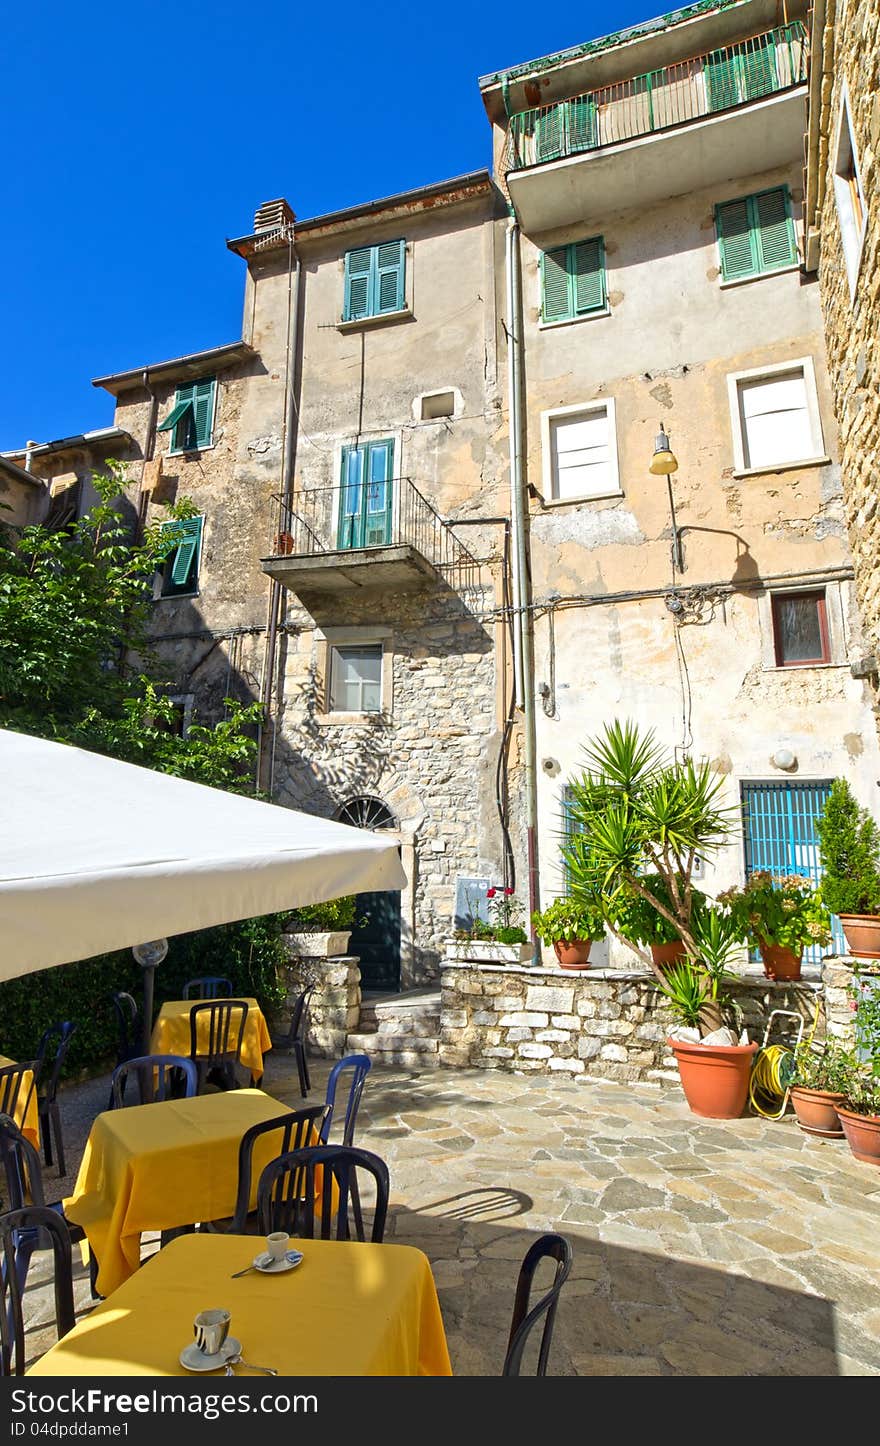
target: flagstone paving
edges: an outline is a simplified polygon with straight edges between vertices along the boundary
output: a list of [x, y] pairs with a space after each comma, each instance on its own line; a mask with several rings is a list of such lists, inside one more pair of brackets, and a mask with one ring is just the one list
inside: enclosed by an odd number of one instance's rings
[[[387, 1160], [393, 1185], [386, 1239], [418, 1246], [430, 1257], [456, 1374], [498, 1375], [503, 1360], [519, 1261], [538, 1232], [558, 1229], [571, 1240], [575, 1263], [560, 1306], [551, 1361], [551, 1373], [573, 1375], [880, 1375], [880, 1170], [854, 1161], [845, 1142], [811, 1140], [793, 1120], [710, 1122], [691, 1115], [679, 1091], [549, 1080], [493, 1072], [373, 1067], [363, 1098], [357, 1140]], [[65, 1091], [61, 1101], [74, 1172], [91, 1118], [107, 1101], [104, 1079]], [[268, 1057], [264, 1089], [294, 1106], [301, 1102], [292, 1058], [276, 1051]], [[45, 1289], [28, 1292], [38, 1321], [49, 1319]], [[312, 1100], [322, 1097], [328, 1066], [314, 1063]], [[88, 1289], [80, 1271], [77, 1305], [89, 1307]], [[47, 1195], [62, 1194], [55, 1175], [48, 1171]], [[49, 1342], [40, 1330], [33, 1335], [34, 1352]]]

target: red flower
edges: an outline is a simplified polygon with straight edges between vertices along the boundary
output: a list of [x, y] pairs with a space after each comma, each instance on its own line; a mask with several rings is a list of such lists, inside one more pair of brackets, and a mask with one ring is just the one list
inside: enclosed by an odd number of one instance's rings
[[514, 894], [514, 889], [511, 887], [506, 887], [504, 890], [505, 895], [510, 896]]
[[493, 898], [496, 893], [496, 888], [489, 888], [487, 891], [487, 898]]

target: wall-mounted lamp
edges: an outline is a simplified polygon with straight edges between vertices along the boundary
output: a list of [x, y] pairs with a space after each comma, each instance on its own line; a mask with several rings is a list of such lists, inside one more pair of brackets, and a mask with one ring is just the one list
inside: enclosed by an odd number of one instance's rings
[[680, 533], [677, 526], [671, 476], [678, 468], [678, 461], [671, 449], [669, 439], [661, 422], [660, 430], [655, 439], [654, 451], [649, 470], [653, 475], [666, 476], [672, 524], [672, 556], [673, 568], [681, 574], [685, 569]]
[[796, 770], [798, 761], [796, 756], [790, 748], [786, 747], [781, 747], [772, 755], [771, 762], [773, 766], [783, 771], [790, 772]]

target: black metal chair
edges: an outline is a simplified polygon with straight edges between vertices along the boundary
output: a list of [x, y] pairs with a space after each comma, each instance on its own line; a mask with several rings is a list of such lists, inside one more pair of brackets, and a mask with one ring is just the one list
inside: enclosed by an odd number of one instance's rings
[[297, 997], [292, 1008], [289, 1028], [286, 1036], [281, 1042], [279, 1047], [293, 1052], [295, 1056], [302, 1098], [306, 1098], [311, 1088], [306, 1049], [306, 1037], [308, 1021], [308, 1009], [314, 986], [309, 986]]
[[195, 1096], [198, 1091], [198, 1071], [193, 1059], [172, 1055], [149, 1055], [131, 1059], [116, 1067], [111, 1078], [111, 1091], [112, 1109], [124, 1107], [126, 1086], [129, 1075], [134, 1075], [137, 1084], [139, 1104], [147, 1104], [171, 1098], [187, 1098]]
[[236, 1071], [239, 1062], [249, 1006], [246, 1001], [225, 999], [194, 1004], [190, 1012], [190, 1030], [191, 1058], [197, 1066], [199, 1092], [203, 1092], [207, 1083], [214, 1084], [223, 1089], [232, 1089], [240, 1087]]
[[17, 1112], [24, 1121], [36, 1084], [36, 1066], [33, 1062], [9, 1064], [0, 1068], [0, 1114], [14, 1118]]
[[72, 1273], [71, 1241], [67, 1225], [52, 1209], [41, 1205], [30, 1205], [0, 1214], [0, 1306], [0, 1376], [25, 1375], [26, 1340], [22, 1304], [24, 1287], [20, 1279], [19, 1262], [22, 1238], [33, 1236], [35, 1241], [48, 1242], [53, 1252], [56, 1326], [59, 1339], [67, 1334], [75, 1324]]
[[327, 1105], [317, 1105], [286, 1113], [261, 1122], [249, 1128], [242, 1137], [239, 1148], [237, 1197], [233, 1216], [227, 1219], [201, 1223], [201, 1231], [207, 1233], [258, 1234], [259, 1230], [256, 1212], [250, 1209], [253, 1175], [253, 1156], [256, 1143], [268, 1134], [278, 1134], [272, 1145], [277, 1156], [308, 1147], [313, 1132], [319, 1137], [327, 1112]]
[[201, 976], [187, 981], [184, 985], [182, 997], [186, 1000], [194, 997], [201, 1000], [232, 996], [233, 990], [233, 985], [231, 980], [225, 977], [217, 976]]
[[[536, 1376], [545, 1376], [560, 1293], [570, 1271], [572, 1262], [572, 1251], [568, 1240], [557, 1234], [544, 1234], [529, 1248], [520, 1267], [507, 1352], [502, 1371], [502, 1376], [520, 1376], [523, 1355], [531, 1333], [541, 1318], [545, 1317], [539, 1352]], [[553, 1284], [530, 1310], [530, 1298], [534, 1276], [541, 1261], [547, 1258], [557, 1261]]]
[[[262, 1171], [257, 1192], [258, 1229], [264, 1234], [279, 1230], [304, 1238], [316, 1238], [316, 1209], [318, 1213], [317, 1239], [366, 1240], [359, 1206], [355, 1213], [355, 1229], [353, 1234], [348, 1211], [354, 1188], [360, 1201], [357, 1171], [361, 1170], [374, 1178], [376, 1194], [373, 1221], [369, 1239], [374, 1243], [381, 1243], [384, 1235], [390, 1185], [388, 1169], [383, 1160], [372, 1153], [351, 1147], [333, 1145], [293, 1150], [273, 1161]], [[333, 1205], [334, 1184], [338, 1191], [338, 1201]], [[321, 1173], [320, 1183], [315, 1176], [319, 1169]]]
[[[60, 1076], [77, 1024], [69, 1021], [52, 1024], [42, 1035], [34, 1064], [35, 1086], [37, 1090], [39, 1119], [42, 1138], [45, 1164], [50, 1167], [53, 1163], [53, 1134], [59, 1172], [62, 1176], [66, 1174], [66, 1169], [60, 1111], [57, 1099], [57, 1090]], [[46, 1073], [49, 1050], [56, 1037], [55, 1050], [47, 1078]]]
[[[116, 1064], [117, 1066], [141, 1055], [143, 1034], [140, 1011], [137, 1003], [131, 994], [125, 991], [118, 991], [109, 996], [117, 1020], [118, 1036]], [[111, 1088], [107, 1109], [113, 1109], [113, 1097]]]
[[[5, 1205], [8, 1210], [20, 1210], [30, 1205], [48, 1209], [65, 1223], [71, 1245], [85, 1240], [84, 1230], [65, 1217], [61, 1201], [47, 1203], [45, 1198], [40, 1157], [39, 1152], [9, 1115], [0, 1114], [0, 1168], [5, 1186]], [[16, 1261], [20, 1290], [24, 1291], [31, 1257], [35, 1249], [39, 1248], [39, 1231], [22, 1229], [18, 1233]], [[94, 1253], [90, 1251], [90, 1273], [93, 1297], [98, 1298], [95, 1286], [97, 1268]]]

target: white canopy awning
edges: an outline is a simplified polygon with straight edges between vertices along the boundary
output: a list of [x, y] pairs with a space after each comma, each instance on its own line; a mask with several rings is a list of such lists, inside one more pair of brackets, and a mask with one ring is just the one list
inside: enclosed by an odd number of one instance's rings
[[395, 842], [369, 832], [183, 780], [63, 745], [0, 729], [0, 980], [166, 936], [360, 892], [401, 889], [405, 882]]

